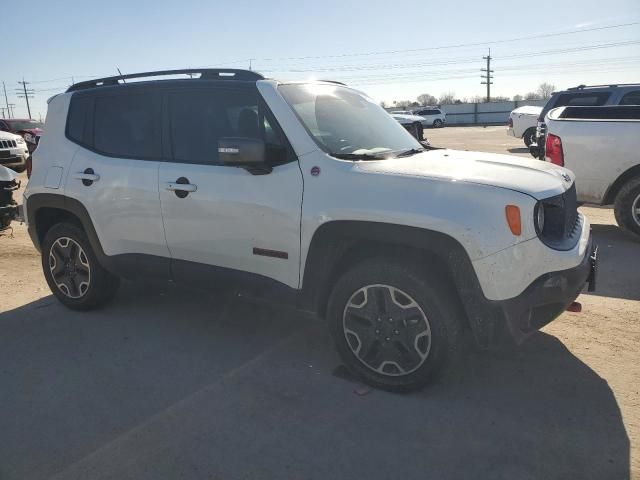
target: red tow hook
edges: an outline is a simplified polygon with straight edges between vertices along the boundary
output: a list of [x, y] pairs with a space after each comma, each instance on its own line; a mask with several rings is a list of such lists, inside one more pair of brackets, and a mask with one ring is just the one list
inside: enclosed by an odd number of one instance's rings
[[577, 313], [579, 313], [582, 311], [582, 307], [581, 303], [574, 301], [572, 304], [567, 307], [566, 311]]

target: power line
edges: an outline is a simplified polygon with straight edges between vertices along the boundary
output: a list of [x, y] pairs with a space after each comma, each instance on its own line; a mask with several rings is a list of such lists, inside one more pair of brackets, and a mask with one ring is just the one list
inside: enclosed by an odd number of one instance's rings
[[454, 44], [432, 47], [428, 47], [413, 49], [390, 50], [332, 55], [292, 57], [272, 58], [263, 58], [257, 60], [264, 61], [297, 60], [315, 59], [336, 58], [390, 54], [394, 54], [406, 52], [416, 52], [466, 47], [469, 46], [483, 46], [527, 40], [560, 36], [596, 31], [639, 25], [640, 22], [631, 22], [620, 24], [561, 32], [541, 34], [499, 40], [467, 43]]
[[[419, 52], [460, 48], [464, 47], [483, 46], [537, 39], [542, 38], [562, 36], [627, 27], [640, 25], [640, 22], [630, 22], [626, 23], [598, 27], [594, 27], [561, 32], [547, 33], [496, 40], [489, 40], [480, 42], [462, 43], [412, 49], [407, 49], [363, 52], [343, 54], [293, 57], [267, 58], [248, 58], [236, 60], [223, 61], [212, 65], [203, 66], [202, 68], [215, 67], [237, 64], [252, 62], [251, 68], [255, 68], [253, 62], [257, 61], [270, 62], [274, 61], [327, 59], [334, 58], [348, 58], [366, 56], [386, 55], [415, 52]], [[294, 69], [290, 70], [277, 70], [273, 69], [269, 70], [259, 69], [264, 72], [271, 72], [269, 71], [300, 73], [312, 71], [332, 71], [330, 70], [298, 70]], [[67, 76], [43, 80], [38, 80], [30, 83], [48, 83], [72, 78], [72, 74]], [[84, 78], [98, 78], [104, 75], [75, 75], [75, 77]], [[387, 68], [383, 66], [380, 68]]]
[[[396, 79], [367, 80], [350, 82], [350, 85], [355, 86], [387, 85], [405, 83], [424, 83], [449, 80], [466, 79], [473, 79], [477, 78], [475, 72], [470, 74], [448, 75], [442, 75], [439, 77], [431, 77], [427, 78], [421, 77], [416, 77]], [[601, 72], [602, 68], [594, 65], [586, 68], [577, 70], [573, 68], [563, 70], [559, 69], [553, 73], [557, 75], [583, 73]], [[627, 65], [607, 69], [607, 72], [633, 70], [637, 70], [636, 65]], [[506, 77], [519, 76], [531, 76], [532, 71], [516, 71], [516, 72], [502, 74], [500, 75]]]
[[[262, 70], [262, 72], [295, 73], [331, 72], [350, 71], [372, 70], [383, 69], [385, 70], [392, 69], [415, 67], [444, 65], [466, 63], [477, 63], [477, 57], [460, 57], [451, 59], [427, 62], [413, 63], [407, 63], [360, 65], [346, 65], [331, 67], [325, 67], [301, 69], [283, 69], [273, 68], [270, 70]], [[502, 56], [491, 57], [498, 60], [509, 58], [527, 58], [535, 56], [553, 55], [563, 53], [570, 53], [624, 46], [640, 44], [640, 40], [631, 40], [631, 41], [597, 44], [569, 48], [555, 49], [543, 51], [525, 52]]]

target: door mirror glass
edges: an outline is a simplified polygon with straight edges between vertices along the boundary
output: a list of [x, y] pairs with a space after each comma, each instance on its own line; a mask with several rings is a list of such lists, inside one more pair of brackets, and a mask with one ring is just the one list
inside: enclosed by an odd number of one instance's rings
[[265, 159], [265, 144], [262, 139], [243, 137], [225, 137], [218, 140], [218, 156], [220, 163], [227, 166], [248, 167], [266, 166]]

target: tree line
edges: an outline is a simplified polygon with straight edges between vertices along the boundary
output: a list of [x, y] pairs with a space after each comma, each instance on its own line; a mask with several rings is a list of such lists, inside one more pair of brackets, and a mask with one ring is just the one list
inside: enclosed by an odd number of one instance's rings
[[[385, 101], [381, 102], [381, 107], [396, 107], [401, 108], [427, 106], [432, 105], [445, 105], [465, 103], [484, 103], [487, 98], [479, 95], [471, 97], [464, 97], [458, 98], [453, 91], [443, 93], [438, 97], [425, 93], [417, 96], [416, 101], [408, 100], [394, 101], [392, 105], [388, 105]], [[529, 92], [524, 95], [518, 94], [512, 97], [500, 96], [495, 96], [491, 97], [491, 102], [508, 101], [537, 100], [548, 99], [555, 90], [555, 86], [544, 81], [535, 91]]]

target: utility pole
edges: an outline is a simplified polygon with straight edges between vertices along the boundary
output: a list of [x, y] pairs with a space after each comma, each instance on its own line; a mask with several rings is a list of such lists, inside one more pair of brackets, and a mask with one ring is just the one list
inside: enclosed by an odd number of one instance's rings
[[32, 89], [27, 89], [27, 85], [31, 82], [26, 82], [23, 77], [23, 82], [18, 82], [23, 88], [17, 90], [18, 94], [18, 98], [25, 98], [28, 112], [28, 117], [30, 120], [31, 116], [29, 100], [33, 98], [34, 90]]
[[486, 69], [481, 69], [482, 72], [486, 72], [486, 75], [481, 75], [481, 78], [486, 81], [481, 81], [481, 84], [486, 84], [487, 90], [486, 103], [490, 102], [490, 85], [494, 83], [492, 82], [493, 76], [492, 77], [493, 70], [491, 70], [491, 60], [490, 47], [488, 56], [484, 56], [483, 59], [486, 60], [486, 65], [487, 65]]
[[11, 114], [9, 104], [7, 95], [6, 91], [6, 87], [4, 81], [3, 82], [3, 86], [5, 101], [7, 113], [7, 118], [11, 118]]

